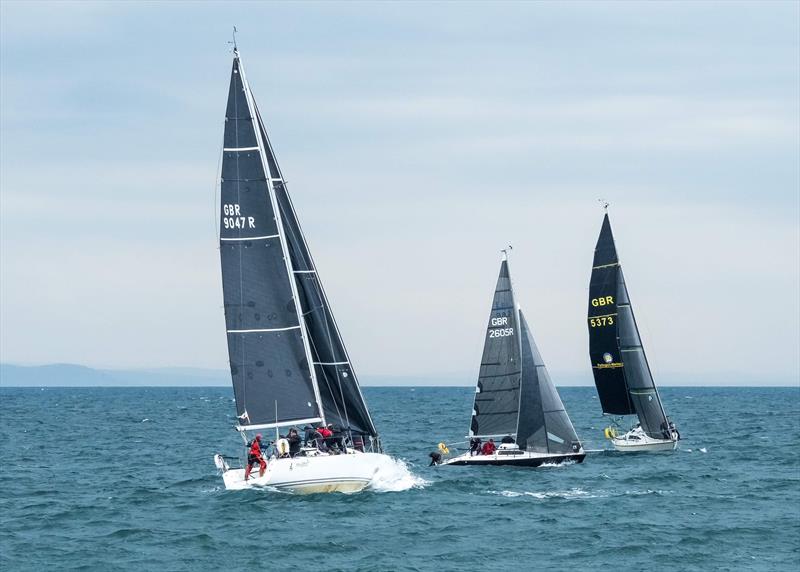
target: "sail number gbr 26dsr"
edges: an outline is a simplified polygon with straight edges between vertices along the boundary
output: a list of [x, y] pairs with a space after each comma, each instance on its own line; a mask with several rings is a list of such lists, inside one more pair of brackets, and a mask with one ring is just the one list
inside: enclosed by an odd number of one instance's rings
[[490, 321], [490, 327], [494, 329], [489, 329], [489, 338], [496, 338], [510, 336], [514, 335], [514, 327], [497, 328], [500, 326], [508, 326], [508, 317], [493, 317]]
[[[593, 327], [598, 327], [614, 325], [615, 321], [614, 318], [617, 314], [609, 314], [605, 315], [602, 315], [589, 318], [590, 326]], [[594, 307], [610, 306], [614, 304], [614, 299], [611, 295], [591, 299], [591, 305]]]
[[227, 229], [251, 229], [255, 228], [255, 218], [251, 216], [246, 217], [241, 215], [239, 204], [223, 204], [223, 226]]

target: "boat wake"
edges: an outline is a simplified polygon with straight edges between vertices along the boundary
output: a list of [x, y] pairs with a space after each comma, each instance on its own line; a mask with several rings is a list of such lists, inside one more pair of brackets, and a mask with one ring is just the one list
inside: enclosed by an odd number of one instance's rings
[[424, 488], [429, 482], [414, 474], [405, 462], [401, 460], [386, 456], [381, 462], [367, 489], [376, 492], [398, 492], [407, 490]]
[[580, 488], [574, 488], [567, 491], [556, 491], [536, 492], [530, 491], [490, 490], [486, 493], [510, 498], [523, 497], [531, 497], [539, 500], [558, 499], [568, 500], [606, 498], [621, 496], [662, 495], [670, 494], [670, 491], [658, 490], [626, 490], [622, 492], [599, 490], [590, 492]]

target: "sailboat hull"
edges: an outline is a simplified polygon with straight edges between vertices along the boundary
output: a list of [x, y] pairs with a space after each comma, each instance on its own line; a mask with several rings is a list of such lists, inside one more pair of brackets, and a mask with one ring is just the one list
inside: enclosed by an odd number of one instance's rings
[[679, 442], [670, 440], [651, 440], [644, 442], [629, 441], [624, 439], [612, 439], [612, 444], [617, 452], [658, 452], [671, 451], [676, 450]]
[[678, 442], [677, 434], [673, 434], [675, 439], [656, 439], [647, 435], [639, 426], [620, 436], [611, 438], [612, 444], [617, 452], [660, 452], [677, 450]]
[[522, 452], [511, 455], [498, 452], [491, 455], [471, 455], [467, 453], [444, 461], [440, 464], [445, 465], [464, 466], [468, 465], [475, 466], [497, 466], [501, 465], [506, 466], [535, 467], [546, 465], [562, 464], [566, 462], [582, 463], [586, 455], [582, 452], [571, 454], [550, 454], [530, 452]]
[[349, 493], [358, 492], [369, 486], [382, 463], [391, 458], [382, 454], [352, 451], [347, 454], [333, 455], [321, 454], [317, 455], [291, 458], [272, 458], [267, 461], [267, 468], [263, 477], [259, 477], [258, 466], [254, 467], [248, 480], [244, 480], [244, 469], [223, 468], [222, 477], [227, 490], [237, 490], [266, 487], [297, 494], [329, 493], [334, 492]]

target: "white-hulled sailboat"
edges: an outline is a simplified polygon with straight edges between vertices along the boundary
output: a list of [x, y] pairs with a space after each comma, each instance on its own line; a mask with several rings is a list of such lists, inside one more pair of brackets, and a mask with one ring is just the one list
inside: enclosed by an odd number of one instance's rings
[[449, 457], [449, 447], [440, 443], [440, 452], [431, 454], [438, 465], [510, 465], [534, 467], [544, 464], [558, 464], [568, 461], [583, 462], [585, 452], [557, 391], [551, 380], [522, 311], [516, 301], [511, 280], [507, 252], [503, 250], [499, 275], [494, 293], [476, 389], [469, 434], [471, 444], [497, 440], [498, 446], [493, 452], [486, 454], [474, 450], [455, 456]]
[[590, 283], [588, 314], [589, 346], [594, 379], [604, 414], [619, 416], [637, 414], [639, 422], [623, 433], [617, 432], [618, 420], [604, 430], [606, 438], [610, 439], [615, 449], [622, 452], [670, 451], [676, 448], [680, 437], [675, 426], [666, 415], [644, 351], [617, 253], [608, 215], [606, 211], [596, 246]]
[[227, 106], [221, 174], [220, 250], [229, 359], [238, 419], [237, 428], [246, 444], [249, 436], [258, 431], [308, 425], [315, 427], [331, 424], [338, 428], [344, 451], [334, 455], [309, 446], [293, 457], [278, 454], [267, 460], [266, 472], [261, 477], [257, 468], [247, 481], [244, 468], [230, 466], [227, 458], [217, 454], [214, 459], [227, 489], [267, 486], [301, 493], [322, 492], [355, 492], [368, 486], [382, 463], [390, 459], [382, 453], [380, 440], [368, 410], [313, 261], [245, 74], [238, 50], [235, 46]]

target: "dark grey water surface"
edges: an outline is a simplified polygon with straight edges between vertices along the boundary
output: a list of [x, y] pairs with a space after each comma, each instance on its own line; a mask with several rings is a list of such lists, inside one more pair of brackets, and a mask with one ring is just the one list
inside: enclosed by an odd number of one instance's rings
[[[214, 452], [239, 453], [231, 391], [223, 388], [1, 389], [0, 394], [0, 565], [3, 570], [321, 570], [436, 570], [588, 569], [651, 570], [798, 570], [800, 555], [800, 388], [663, 388], [665, 405], [687, 439], [678, 452], [654, 455], [594, 454], [581, 465], [538, 469], [446, 467], [427, 468], [427, 455], [439, 440], [460, 441], [468, 424], [472, 392], [465, 388], [365, 388], [366, 397], [389, 453], [403, 459], [424, 484], [395, 492], [299, 496], [263, 491], [225, 492], [211, 460]], [[606, 447], [594, 388], [561, 388], [561, 394], [578, 432], [589, 448]]]

